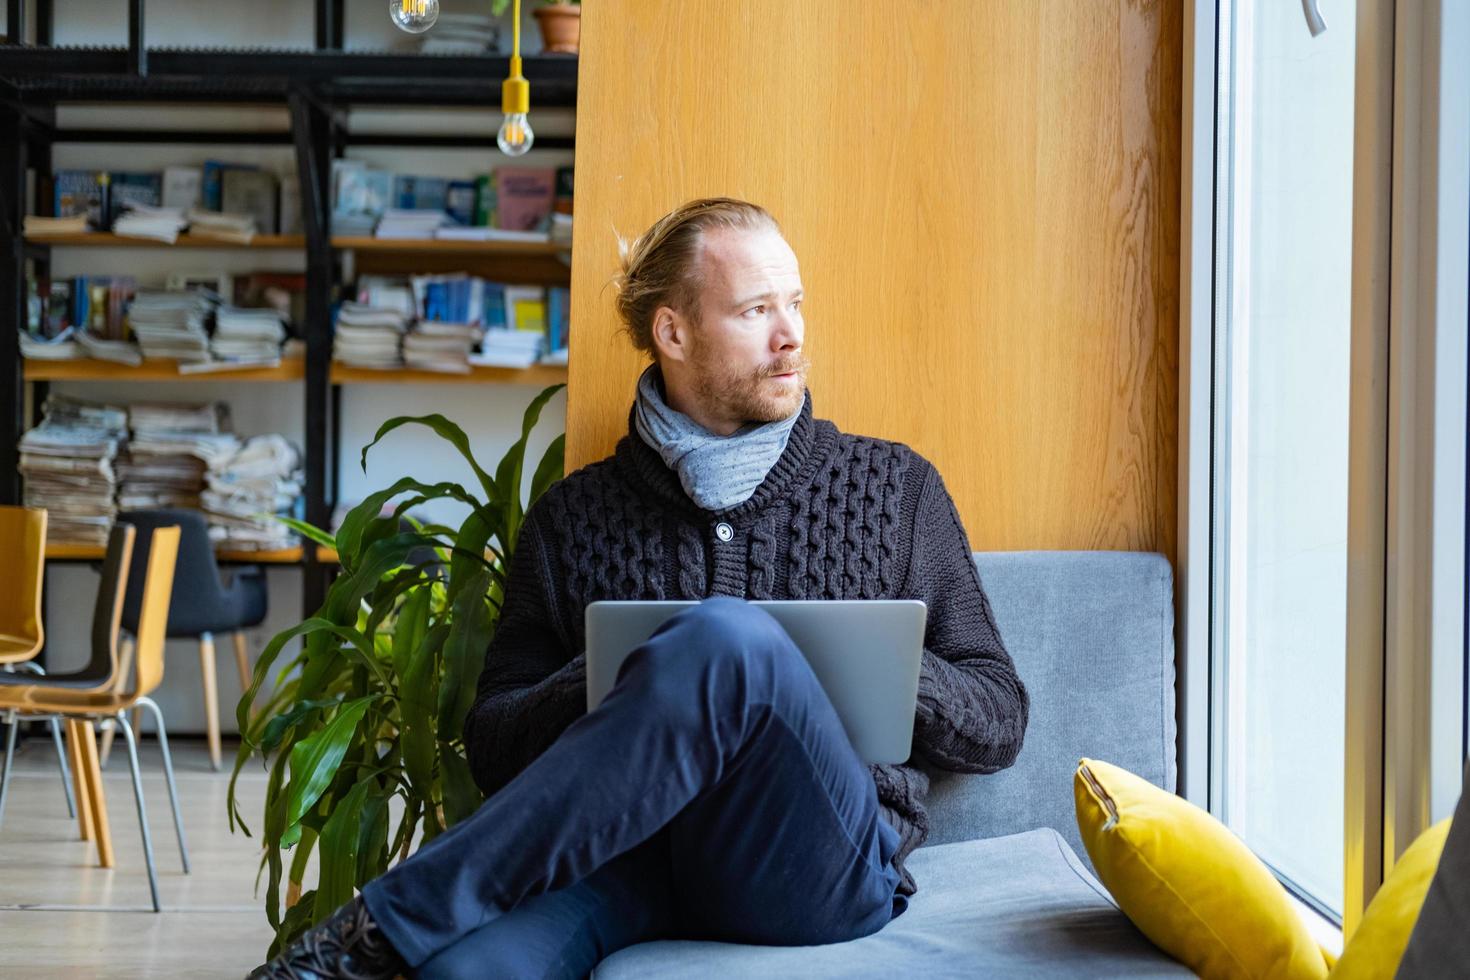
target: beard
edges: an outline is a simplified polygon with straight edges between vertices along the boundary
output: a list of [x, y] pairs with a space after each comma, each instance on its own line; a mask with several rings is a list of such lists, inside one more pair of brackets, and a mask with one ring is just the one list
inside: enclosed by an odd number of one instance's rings
[[[724, 417], [764, 423], [788, 418], [798, 410], [804, 401], [807, 376], [810, 366], [810, 360], [800, 352], [785, 355], [753, 371], [738, 369], [722, 361], [709, 349], [696, 343], [690, 355], [697, 396], [703, 404], [716, 408], [718, 414]], [[796, 383], [782, 387], [771, 383], [769, 379], [791, 372], [797, 372]]]

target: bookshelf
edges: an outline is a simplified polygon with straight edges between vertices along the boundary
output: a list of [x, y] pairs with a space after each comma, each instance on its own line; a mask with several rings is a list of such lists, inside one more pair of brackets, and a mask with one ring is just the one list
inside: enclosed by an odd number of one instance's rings
[[[144, 46], [139, 16], [125, 46], [63, 47], [52, 45], [55, 3], [36, 4], [34, 43], [0, 44], [0, 75], [12, 97], [0, 103], [0, 217], [0, 254], [4, 255], [0, 276], [0, 505], [21, 502], [17, 441], [28, 424], [27, 405], [39, 407], [51, 382], [301, 382], [286, 397], [303, 399], [306, 520], [326, 527], [335, 504], [340, 447], [340, 394], [344, 385], [517, 383], [543, 385], [566, 381], [565, 367], [477, 368], [467, 375], [354, 369], [332, 364], [330, 310], [340, 258], [350, 255], [358, 272], [493, 270], [503, 278], [543, 284], [565, 283], [569, 277], [568, 247], [544, 242], [462, 242], [329, 237], [331, 159], [350, 145], [490, 148], [493, 138], [426, 133], [363, 133], [356, 139], [345, 123], [353, 105], [497, 108], [499, 85], [510, 70], [506, 55], [434, 55], [342, 50], [344, 0], [315, 0], [315, 50], [222, 50]], [[17, 335], [26, 321], [26, 272], [48, 277], [53, 248], [293, 250], [306, 258], [305, 356], [284, 361], [279, 367], [186, 375], [170, 361], [147, 361], [136, 367], [95, 360], [23, 361]], [[248, 244], [182, 235], [176, 244], [100, 233], [23, 236], [18, 216], [26, 213], [27, 186], [50, 183], [53, 143], [292, 145], [300, 184], [304, 235], [258, 235]], [[57, 125], [57, 108], [71, 104], [285, 106], [290, 132], [210, 129], [69, 129]], [[302, 567], [302, 613], [318, 608], [337, 560], [331, 550], [312, 546], [275, 552], [220, 552], [220, 560]], [[578, 58], [539, 54], [522, 59], [538, 108], [576, 108]], [[93, 561], [101, 550], [53, 545], [47, 556], [57, 561]], [[571, 149], [572, 138], [538, 138], [537, 147]]]
[[[306, 556], [306, 548], [298, 546], [284, 549], [250, 551], [252, 550], [215, 549], [216, 561], [228, 564], [266, 564], [277, 565], [300, 564]], [[50, 543], [46, 548], [47, 561], [80, 562], [101, 561], [106, 556], [103, 546], [61, 543]], [[339, 560], [336, 550], [319, 544], [315, 548], [316, 560], [323, 563], [335, 563]]]
[[136, 366], [92, 359], [54, 360], [24, 359], [24, 379], [27, 383], [61, 381], [197, 382], [290, 382], [303, 380], [305, 376], [305, 360], [299, 358], [283, 358], [279, 367], [255, 368], [197, 373], [181, 373], [177, 361], [153, 359]]
[[282, 249], [299, 250], [305, 248], [305, 235], [256, 235], [247, 243], [197, 236], [187, 233], [181, 234], [176, 242], [171, 243], [160, 240], [119, 235], [101, 232], [87, 232], [70, 234], [33, 234], [25, 237], [26, 243], [32, 245], [64, 247], [174, 248], [179, 249], [198, 248], [219, 249]]
[[[365, 252], [446, 255], [543, 257], [571, 251], [568, 245], [547, 242], [426, 240], [381, 238], [362, 236], [334, 236], [331, 240], [332, 248]], [[153, 239], [124, 236], [101, 232], [66, 234], [34, 234], [25, 236], [25, 242], [30, 245], [50, 247], [212, 249], [256, 249], [301, 250], [307, 243], [304, 235], [255, 235], [248, 244], [182, 233], [174, 243]]]
[[565, 366], [536, 365], [526, 368], [511, 368], [473, 365], [469, 373], [464, 374], [406, 369], [373, 369], [334, 364], [331, 369], [330, 378], [332, 384], [472, 384], [499, 383], [547, 385], [566, 383], [569, 372]]
[[487, 257], [499, 256], [522, 257], [535, 257], [554, 256], [571, 250], [569, 246], [555, 243], [541, 242], [427, 240], [340, 236], [331, 238], [333, 247], [342, 250], [385, 253]]

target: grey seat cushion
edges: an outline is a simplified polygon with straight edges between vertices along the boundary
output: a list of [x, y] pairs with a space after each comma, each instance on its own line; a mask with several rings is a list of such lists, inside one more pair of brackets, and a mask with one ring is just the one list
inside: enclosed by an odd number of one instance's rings
[[926, 847], [913, 854], [907, 863], [922, 885], [907, 911], [876, 934], [847, 943], [812, 947], [768, 947], [693, 941], [661, 941], [632, 946], [607, 958], [594, 971], [595, 980], [650, 980], [692, 977], [746, 978], [957, 977], [1190, 977], [1193, 973], [1154, 947], [1123, 915], [1057, 832], [1044, 828], [1006, 837]]
[[1043, 826], [1058, 830], [1090, 869], [1076, 829], [1072, 781], [1078, 759], [1084, 756], [1112, 762], [1171, 792], [1175, 789], [1175, 721], [1172, 569], [1161, 554], [1118, 552], [1027, 552], [977, 553], [977, 564], [1003, 639], [1030, 694], [1031, 710], [1023, 747], [1014, 767], [981, 777], [931, 771], [929, 844], [1011, 835]]

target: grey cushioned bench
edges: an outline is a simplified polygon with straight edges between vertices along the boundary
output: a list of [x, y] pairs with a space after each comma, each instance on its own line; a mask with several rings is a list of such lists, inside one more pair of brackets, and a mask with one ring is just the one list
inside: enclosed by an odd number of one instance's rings
[[929, 802], [931, 839], [907, 862], [920, 887], [907, 911], [875, 935], [847, 943], [815, 947], [766, 947], [691, 941], [659, 941], [632, 946], [604, 960], [593, 973], [597, 980], [644, 980], [681, 977], [758, 978], [937, 977], [1188, 977], [1194, 974], [1155, 948], [1118, 910], [1094, 876], [1076, 830], [1071, 775], [1083, 755], [1114, 762], [1172, 791], [1175, 784], [1174, 666], [1172, 576], [1167, 560], [1156, 554], [1113, 552], [1007, 552], [975, 555], [1003, 637], [1031, 694], [1031, 714], [1025, 743], [1015, 767], [990, 777], [934, 773]]

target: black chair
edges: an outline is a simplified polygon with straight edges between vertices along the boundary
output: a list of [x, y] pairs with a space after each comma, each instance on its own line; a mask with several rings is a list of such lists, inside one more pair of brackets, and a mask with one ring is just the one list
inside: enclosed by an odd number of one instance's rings
[[[228, 585], [222, 581], [204, 515], [192, 510], [127, 511], [117, 518], [138, 528], [140, 542], [148, 541], [152, 528], [178, 525], [181, 533], [172, 599], [168, 615], [167, 637], [196, 639], [199, 647], [209, 752], [214, 770], [220, 770], [222, 760], [214, 634], [232, 633], [242, 692], [250, 684], [251, 672], [244, 630], [264, 622], [267, 611], [266, 581], [259, 566], [239, 566]], [[134, 553], [122, 615], [122, 627], [132, 634], [137, 629], [148, 550], [144, 542]], [[104, 733], [103, 758], [110, 746], [109, 733]]]

